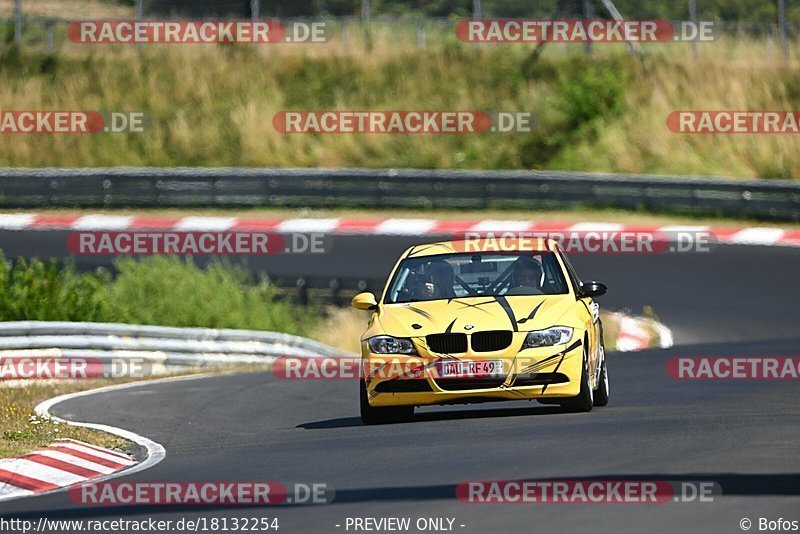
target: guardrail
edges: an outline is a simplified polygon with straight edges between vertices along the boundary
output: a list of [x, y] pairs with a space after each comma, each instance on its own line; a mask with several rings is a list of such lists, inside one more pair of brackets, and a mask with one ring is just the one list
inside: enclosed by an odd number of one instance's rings
[[207, 367], [228, 364], [251, 364], [272, 363], [278, 356], [304, 357], [327, 356], [342, 356], [342, 352], [323, 344], [303, 337], [280, 333], [245, 330], [165, 327], [106, 323], [89, 323], [21, 321], [0, 323], [0, 359], [13, 357], [46, 358], [87, 358], [107, 364], [136, 361], [146, 364], [142, 369], [145, 374], [160, 374], [171, 368], [190, 367]]
[[515, 171], [390, 169], [162, 168], [20, 169], [0, 170], [0, 208], [65, 207], [83, 208], [162, 207], [265, 207], [390, 208], [416, 210], [439, 209], [549, 209], [571, 207], [605, 207], [684, 214], [719, 215], [781, 221], [800, 221], [800, 183], [784, 180], [756, 180], [524, 170]]
[[376, 277], [367, 278], [332, 276], [315, 276], [297, 275], [293, 276], [283, 275], [270, 275], [269, 280], [271, 284], [281, 289], [296, 303], [304, 306], [312, 302], [324, 302], [336, 306], [349, 306], [352, 297], [361, 292], [368, 291], [380, 295], [386, 282], [386, 278]]

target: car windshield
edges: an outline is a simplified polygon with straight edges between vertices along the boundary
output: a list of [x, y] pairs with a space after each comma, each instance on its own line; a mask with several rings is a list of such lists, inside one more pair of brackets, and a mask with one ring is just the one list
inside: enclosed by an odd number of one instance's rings
[[476, 296], [499, 296], [564, 294], [568, 292], [564, 276], [553, 252], [536, 252], [532, 253], [513, 253], [453, 254], [408, 258], [402, 261], [395, 274], [385, 298], [385, 303], [402, 303]]

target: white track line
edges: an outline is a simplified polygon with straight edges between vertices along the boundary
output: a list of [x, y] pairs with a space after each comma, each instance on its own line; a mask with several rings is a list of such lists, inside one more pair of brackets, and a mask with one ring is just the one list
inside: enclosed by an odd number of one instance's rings
[[711, 226], [696, 225], [698, 226], [684, 225], [667, 225], [667, 226], [658, 227], [658, 231], [666, 233], [676, 233], [680, 232], [693, 233], [708, 232], [712, 231]]
[[333, 231], [339, 224], [339, 218], [299, 218], [295, 219], [287, 219], [280, 222], [273, 230], [280, 232], [290, 232], [305, 233], [318, 232], [323, 233]]
[[92, 450], [97, 451], [116, 456], [125, 460], [130, 460], [130, 456], [110, 449], [71, 439], [63, 439], [58, 442], [65, 443], [71, 443], [79, 445]]
[[130, 227], [133, 221], [133, 216], [94, 215], [84, 215], [77, 219], [72, 225], [73, 230], [125, 230]]
[[226, 231], [233, 227], [238, 220], [234, 217], [212, 217], [188, 216], [182, 218], [174, 225], [173, 230], [178, 231]]
[[109, 474], [117, 471], [117, 469], [109, 467], [80, 458], [52, 449], [44, 449], [35, 453], [39, 456], [42, 456], [66, 462], [76, 466], [98, 472], [102, 474]]
[[430, 232], [437, 222], [432, 219], [409, 219], [395, 218], [393, 219], [387, 219], [381, 222], [375, 229], [375, 233], [385, 235], [424, 235]]
[[4, 470], [50, 484], [62, 486], [66, 486], [87, 480], [87, 477], [75, 474], [49, 466], [43, 465], [24, 458], [13, 458], [0, 461], [0, 467]]
[[57, 449], [67, 449], [86, 454], [112, 462], [123, 465], [131, 465], [135, 463], [135, 461], [129, 458], [122, 458], [118, 456], [98, 451], [97, 450], [73, 443], [65, 442], [55, 442], [50, 446]]
[[523, 232], [531, 230], [533, 223], [532, 221], [508, 220], [483, 220], [469, 227], [469, 230], [475, 232]]
[[33, 491], [23, 489], [13, 486], [5, 484], [0, 484], [0, 501], [9, 500], [16, 498], [18, 498], [36, 495]]
[[784, 235], [784, 230], [779, 228], [765, 228], [757, 227], [744, 229], [730, 236], [727, 242], [735, 244], [755, 244], [770, 245], [776, 243]]
[[19, 230], [28, 229], [33, 223], [36, 217], [36, 214], [0, 214], [0, 229], [15, 230]]
[[659, 333], [659, 344], [660, 348], [664, 349], [671, 348], [674, 344], [674, 337], [671, 329], [664, 324], [658, 321], [657, 320], [655, 326]]
[[567, 231], [578, 232], [609, 232], [622, 231], [625, 229], [625, 225], [618, 223], [585, 222], [581, 222], [572, 225], [567, 228]]

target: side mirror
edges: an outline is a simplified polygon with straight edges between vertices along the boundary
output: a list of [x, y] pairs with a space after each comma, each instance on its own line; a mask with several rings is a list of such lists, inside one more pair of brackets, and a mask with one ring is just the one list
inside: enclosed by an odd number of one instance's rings
[[358, 294], [352, 299], [351, 304], [354, 308], [365, 310], [372, 310], [377, 309], [377, 302], [375, 297], [372, 293], [368, 292], [363, 292]]
[[607, 288], [604, 284], [596, 281], [588, 281], [582, 283], [579, 292], [579, 297], [582, 298], [589, 297], [594, 298], [606, 294]]

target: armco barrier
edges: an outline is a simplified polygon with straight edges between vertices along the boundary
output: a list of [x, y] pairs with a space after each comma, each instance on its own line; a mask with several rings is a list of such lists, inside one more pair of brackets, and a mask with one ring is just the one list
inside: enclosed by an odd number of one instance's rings
[[308, 357], [319, 356], [340, 356], [342, 352], [315, 341], [298, 336], [280, 333], [245, 330], [145, 326], [107, 323], [87, 323], [24, 321], [0, 323], [0, 357], [17, 356], [54, 356], [96, 359], [100, 361], [135, 360], [148, 362], [147, 371], [154, 373], [169, 368], [192, 366], [203, 367], [225, 364], [246, 364], [271, 363], [278, 356]]
[[800, 184], [785, 180], [743, 180], [716, 178], [611, 174], [547, 171], [509, 171], [388, 169], [166, 168], [23, 169], [0, 169], [0, 208], [65, 207], [233, 207], [256, 206], [347, 207], [426, 209], [543, 209], [581, 206], [608, 207], [676, 213], [697, 213], [785, 221], [800, 221]]

